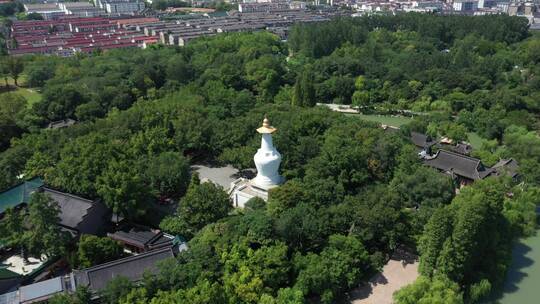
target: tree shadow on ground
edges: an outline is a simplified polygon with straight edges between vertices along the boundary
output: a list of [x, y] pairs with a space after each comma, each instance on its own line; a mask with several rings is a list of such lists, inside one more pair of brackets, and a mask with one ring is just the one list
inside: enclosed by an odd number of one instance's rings
[[347, 303], [349, 303], [354, 300], [359, 300], [364, 299], [369, 297], [373, 292], [374, 287], [378, 285], [384, 285], [388, 283], [388, 279], [381, 273], [378, 273], [366, 283], [362, 285], [358, 288], [351, 290], [348, 296]]
[[396, 249], [390, 258], [396, 260], [400, 260], [402, 264], [404, 267], [409, 264], [413, 264], [417, 262], [418, 262], [418, 256], [412, 252], [413, 251], [409, 249], [404, 247], [399, 247], [401, 248]]
[[17, 87], [15, 86], [10, 85], [6, 87], [2, 78], [0, 78], [0, 94], [3, 93], [11, 92], [15, 92], [17, 89]]
[[256, 175], [256, 170], [252, 169], [246, 169], [238, 171], [236, 174], [234, 174], [231, 176], [235, 178], [240, 178], [253, 179]]

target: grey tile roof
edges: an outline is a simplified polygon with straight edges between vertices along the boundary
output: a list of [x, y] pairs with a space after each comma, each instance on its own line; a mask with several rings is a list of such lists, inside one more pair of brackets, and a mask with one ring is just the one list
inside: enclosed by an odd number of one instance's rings
[[74, 271], [75, 278], [77, 286], [88, 286], [91, 290], [96, 291], [103, 290], [112, 279], [120, 276], [125, 277], [132, 281], [137, 281], [141, 279], [145, 271], [155, 273], [158, 271], [157, 267], [157, 263], [168, 258], [173, 258], [174, 254], [172, 246], [167, 248], [159, 249], [141, 254], [121, 259], [79, 271]]
[[0, 304], [18, 304], [20, 303], [18, 294], [18, 290], [10, 292], [0, 295]]
[[75, 120], [71, 119], [63, 119], [65, 120], [56, 121], [49, 123], [48, 128], [51, 129], [55, 129], [68, 127], [75, 124], [76, 122]]
[[430, 136], [421, 133], [415, 132], [411, 132], [411, 140], [413, 143], [415, 145], [422, 148], [427, 148], [435, 144], [436, 142], [432, 140]]
[[502, 159], [497, 162], [492, 168], [497, 174], [498, 175], [507, 174], [511, 177], [516, 177], [518, 174], [518, 162], [512, 158], [508, 159]]
[[48, 188], [44, 187], [43, 186], [42, 191], [47, 194], [55, 201], [58, 203], [61, 210], [60, 216], [61, 220], [60, 224], [70, 228], [77, 229], [77, 227], [83, 220], [93, 206], [93, 201], [79, 197], [74, 195], [61, 192]]
[[173, 236], [166, 235], [160, 231], [154, 231], [147, 227], [136, 226], [136, 227], [129, 226], [125, 228], [108, 235], [111, 238], [122, 242], [128, 244], [138, 247], [142, 249], [154, 248], [158, 247], [162, 245], [171, 245], [173, 240]]
[[484, 166], [479, 159], [456, 153], [444, 150], [439, 150], [433, 158], [428, 158], [424, 159], [424, 163], [429, 166], [443, 171], [473, 180], [482, 179], [494, 172], [492, 169]]
[[58, 277], [51, 279], [29, 285], [20, 287], [19, 289], [20, 297], [20, 301], [24, 303], [25, 302], [39, 301], [41, 299], [45, 299], [49, 297], [54, 294], [61, 292], [64, 290], [62, 282], [62, 277]]

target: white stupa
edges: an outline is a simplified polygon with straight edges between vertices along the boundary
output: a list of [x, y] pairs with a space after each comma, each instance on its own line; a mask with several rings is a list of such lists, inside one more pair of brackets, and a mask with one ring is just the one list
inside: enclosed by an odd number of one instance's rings
[[243, 178], [238, 179], [231, 183], [231, 187], [229, 193], [233, 202], [234, 206], [243, 208], [246, 202], [253, 197], [259, 197], [265, 200], [268, 200], [268, 191], [273, 188], [278, 186], [283, 182], [283, 178], [278, 172], [281, 160], [281, 155], [273, 145], [272, 135], [277, 129], [271, 126], [268, 119], [264, 117], [262, 127], [258, 128], [256, 132], [262, 134], [261, 145], [254, 157], [254, 161], [257, 169], [257, 176], [251, 180]]

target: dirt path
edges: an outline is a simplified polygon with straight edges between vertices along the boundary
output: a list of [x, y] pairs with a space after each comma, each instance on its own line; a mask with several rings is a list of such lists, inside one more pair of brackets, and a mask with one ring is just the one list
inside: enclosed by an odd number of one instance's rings
[[391, 304], [393, 293], [403, 287], [415, 281], [418, 276], [418, 262], [416, 256], [409, 255], [402, 257], [392, 257], [383, 268], [382, 272], [377, 274], [366, 284], [357, 288], [350, 293], [351, 304]]

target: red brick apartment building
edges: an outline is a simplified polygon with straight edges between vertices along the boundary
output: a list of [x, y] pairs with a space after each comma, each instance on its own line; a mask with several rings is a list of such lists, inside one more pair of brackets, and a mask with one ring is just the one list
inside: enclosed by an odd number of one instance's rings
[[89, 53], [97, 49], [104, 50], [119, 48], [142, 47], [157, 42], [156, 37], [146, 36], [138, 31], [125, 29], [126, 25], [134, 25], [159, 21], [155, 18], [132, 18], [118, 19], [103, 17], [92, 17], [84, 18], [66, 16], [55, 20], [23, 21], [14, 21], [11, 27], [11, 36], [14, 42], [9, 50], [10, 55], [41, 54], [52, 54], [62, 56], [70, 56], [78, 52]]

